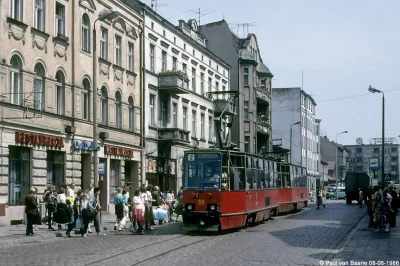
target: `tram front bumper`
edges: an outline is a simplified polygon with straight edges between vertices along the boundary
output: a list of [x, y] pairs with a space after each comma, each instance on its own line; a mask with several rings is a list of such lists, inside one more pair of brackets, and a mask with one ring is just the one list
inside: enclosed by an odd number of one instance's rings
[[185, 211], [183, 214], [183, 229], [187, 231], [218, 231], [219, 229], [219, 213], [217, 212], [189, 212]]

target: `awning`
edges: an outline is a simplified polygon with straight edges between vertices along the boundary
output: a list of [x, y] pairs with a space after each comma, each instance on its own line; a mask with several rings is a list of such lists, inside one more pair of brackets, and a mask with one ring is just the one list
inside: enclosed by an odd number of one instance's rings
[[328, 180], [334, 180], [336, 179], [330, 176], [328, 176]]

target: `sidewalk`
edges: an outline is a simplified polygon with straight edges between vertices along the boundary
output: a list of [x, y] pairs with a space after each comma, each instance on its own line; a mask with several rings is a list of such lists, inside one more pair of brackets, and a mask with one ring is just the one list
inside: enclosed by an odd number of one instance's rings
[[[34, 231], [34, 236], [26, 236], [26, 224], [19, 224], [21, 225], [0, 226], [0, 247], [3, 246], [26, 243], [32, 243], [49, 240], [53, 239], [57, 237], [65, 237], [65, 230], [55, 230], [57, 231], [48, 230], [48, 225], [39, 225], [39, 231]], [[114, 230], [115, 219], [115, 215], [108, 214], [103, 212], [101, 217], [102, 222], [100, 226], [102, 232], [106, 233], [108, 231]], [[127, 228], [130, 223], [129, 219], [126, 226]], [[93, 223], [91, 227], [93, 231], [94, 229]], [[54, 227], [57, 228], [57, 226]]]
[[352, 261], [367, 262], [375, 261], [373, 262], [382, 261], [400, 261], [400, 254], [399, 250], [400, 244], [400, 216], [398, 212], [396, 219], [396, 228], [390, 228], [390, 232], [373, 232], [374, 228], [368, 228], [369, 218], [367, 214], [350, 234], [343, 248], [333, 257], [333, 261], [346, 262]]

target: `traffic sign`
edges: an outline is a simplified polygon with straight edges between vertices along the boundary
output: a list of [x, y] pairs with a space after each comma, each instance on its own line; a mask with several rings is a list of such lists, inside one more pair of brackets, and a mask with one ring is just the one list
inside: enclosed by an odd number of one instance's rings
[[376, 158], [369, 158], [369, 170], [375, 171], [373, 170], [379, 170], [380, 167], [379, 162], [379, 158], [375, 157]]
[[385, 174], [385, 175], [384, 179], [385, 177], [385, 181], [391, 181], [391, 174]]

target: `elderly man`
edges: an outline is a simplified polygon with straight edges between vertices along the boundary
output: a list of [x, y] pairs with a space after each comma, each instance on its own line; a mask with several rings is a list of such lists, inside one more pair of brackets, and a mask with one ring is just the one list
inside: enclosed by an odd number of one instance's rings
[[33, 224], [35, 221], [39, 206], [35, 195], [35, 189], [31, 188], [29, 193], [25, 198], [25, 206], [26, 206], [25, 211], [27, 218], [26, 236], [32, 236], [34, 235], [33, 228]]

